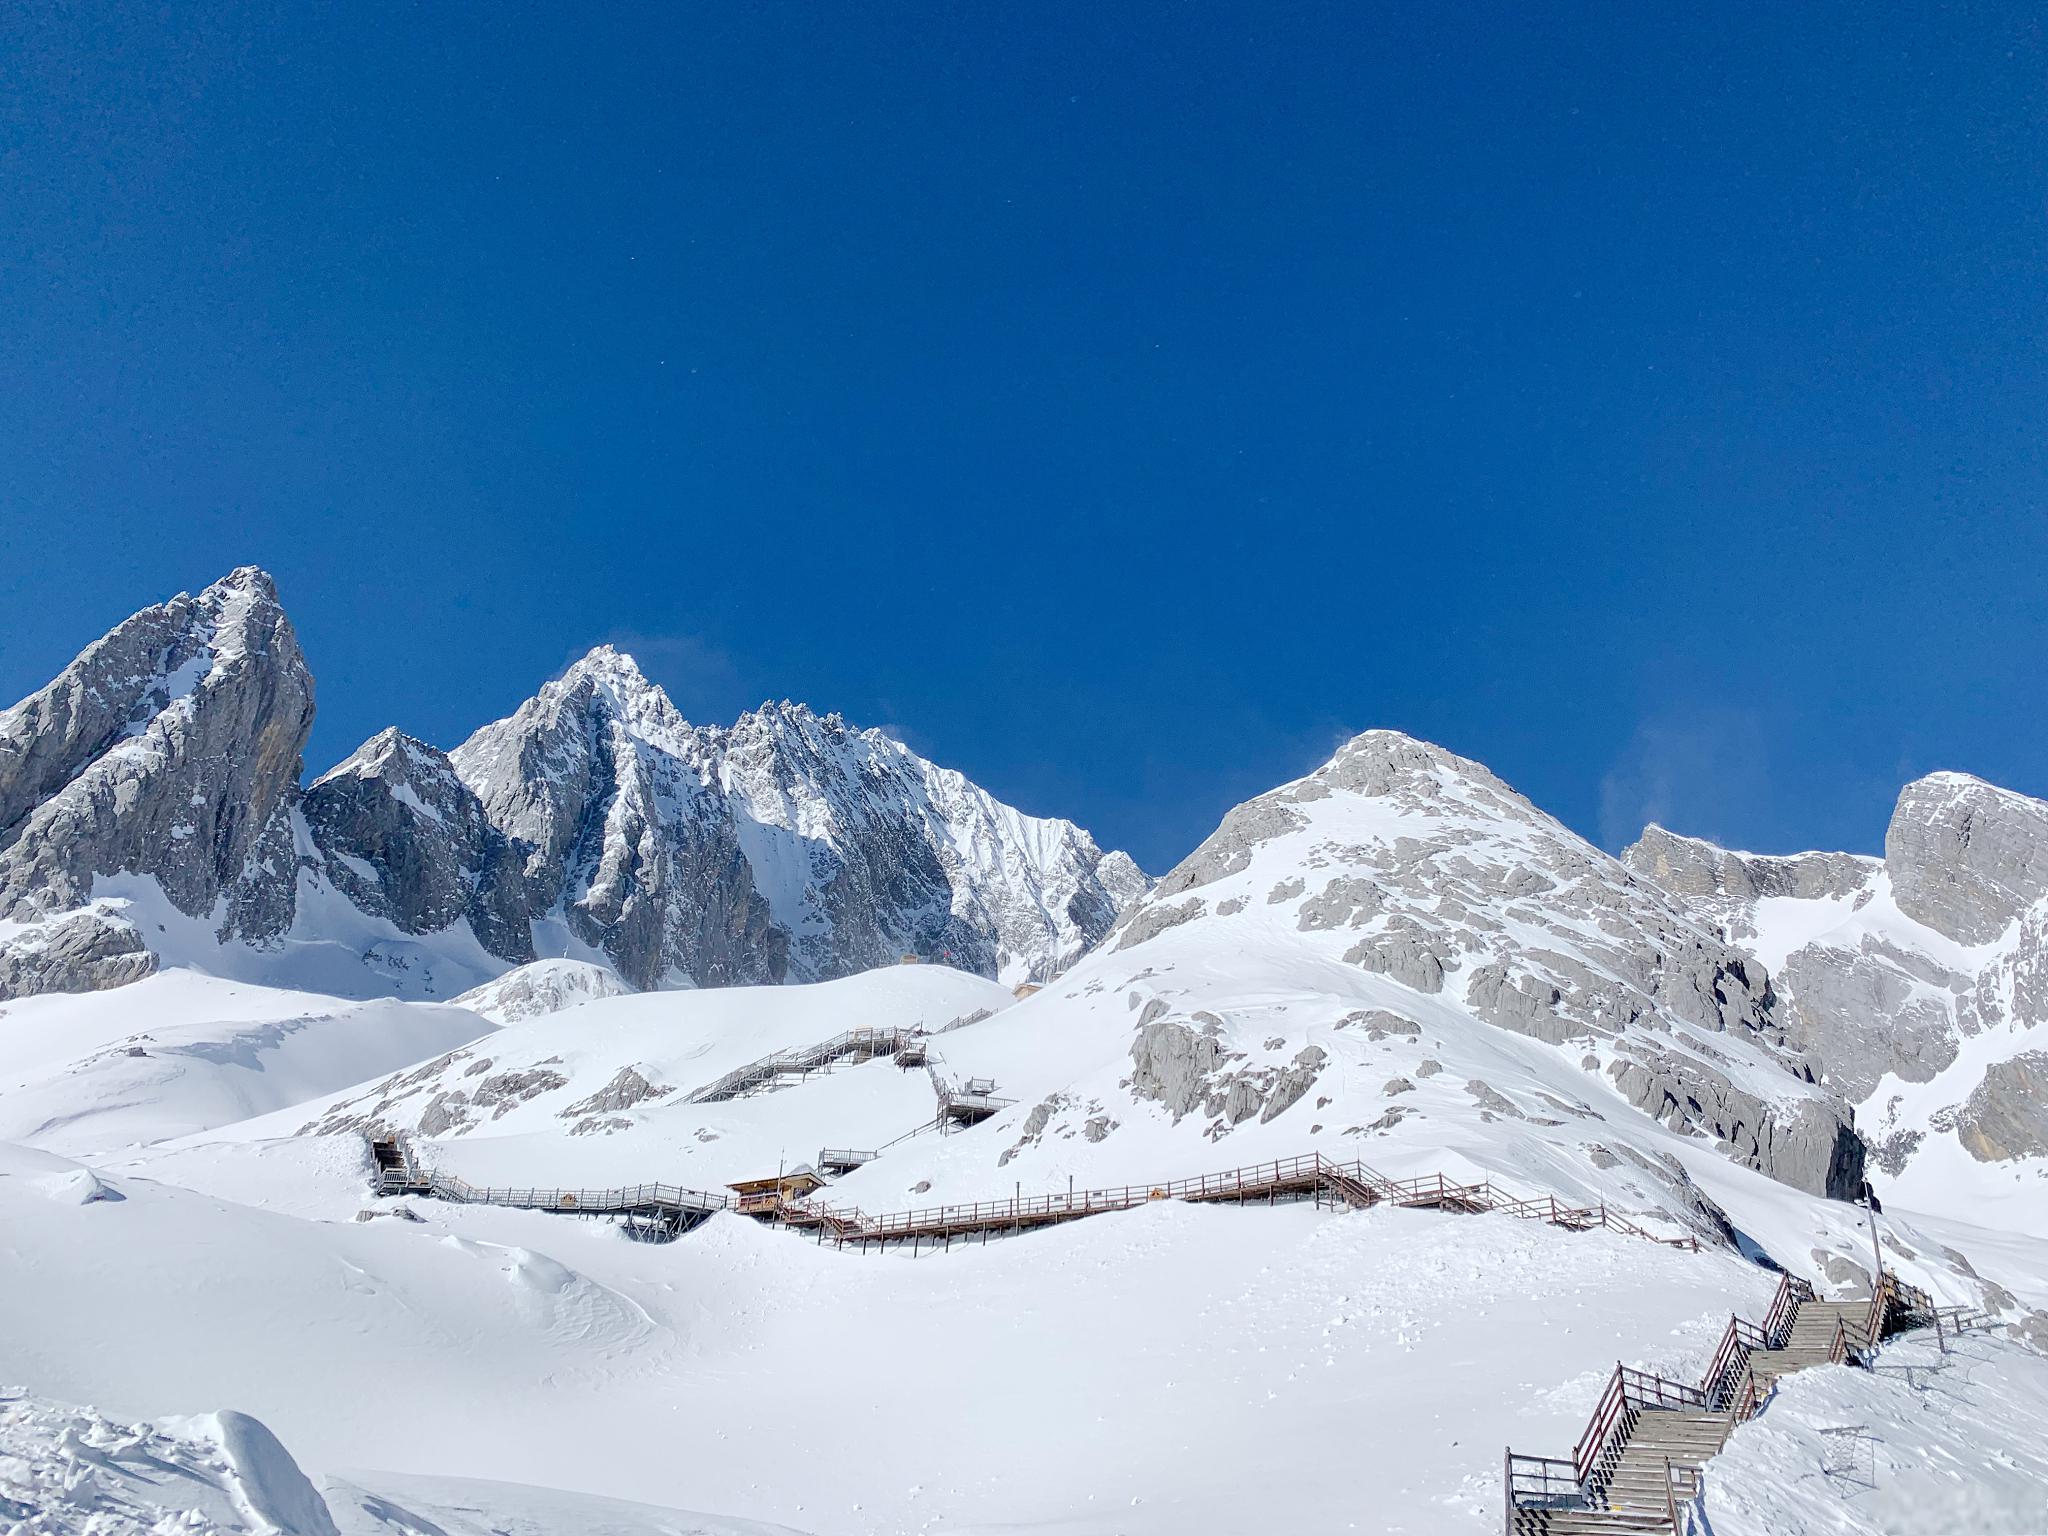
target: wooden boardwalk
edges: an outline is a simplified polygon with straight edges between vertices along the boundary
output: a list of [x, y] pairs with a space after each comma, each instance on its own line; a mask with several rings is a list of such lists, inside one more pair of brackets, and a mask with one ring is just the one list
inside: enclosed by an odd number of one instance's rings
[[779, 1084], [788, 1077], [800, 1079], [828, 1070], [840, 1062], [860, 1063], [888, 1055], [906, 1067], [925, 1064], [926, 1049], [924, 1031], [915, 1029], [877, 1028], [850, 1030], [817, 1044], [772, 1053], [731, 1071], [691, 1092], [683, 1102], [698, 1103], [723, 1102]]
[[[1378, 1205], [1512, 1216], [1579, 1231], [1600, 1227], [1680, 1248], [1698, 1249], [1696, 1236], [1658, 1234], [1601, 1206], [1574, 1206], [1555, 1199], [1516, 1196], [1488, 1182], [1462, 1183], [1439, 1174], [1393, 1179], [1357, 1160], [1343, 1162], [1313, 1153], [1196, 1177], [994, 1201], [941, 1205], [892, 1213], [872, 1213], [806, 1198], [762, 1212], [763, 1218], [834, 1245], [870, 1251], [908, 1244], [916, 1251], [1013, 1234], [1165, 1200], [1241, 1205], [1306, 1200], [1356, 1209]], [[658, 1183], [604, 1190], [490, 1188], [421, 1168], [399, 1139], [373, 1141], [379, 1192], [576, 1215], [622, 1217], [643, 1236], [677, 1237], [735, 1202], [727, 1194]]]
[[482, 1204], [619, 1220], [629, 1235], [642, 1240], [666, 1241], [686, 1233], [732, 1203], [729, 1195], [658, 1183], [603, 1189], [498, 1188], [478, 1186], [456, 1176], [419, 1167], [400, 1140], [378, 1140], [371, 1143], [378, 1170], [378, 1193], [387, 1196], [420, 1196], [462, 1204]]
[[1914, 1326], [1968, 1328], [1977, 1316], [1959, 1308], [1936, 1308], [1929, 1297], [1885, 1270], [1872, 1299], [1848, 1302], [1821, 1301], [1807, 1282], [1784, 1275], [1761, 1325], [1733, 1315], [1699, 1384], [1682, 1383], [1618, 1364], [1569, 1459], [1505, 1452], [1506, 1536], [1631, 1536], [1634, 1532], [1685, 1536], [1687, 1510], [1699, 1496], [1703, 1464], [1720, 1450], [1735, 1427], [1760, 1412], [1778, 1378], [1797, 1370], [1824, 1363], [1866, 1364], [1883, 1337]]

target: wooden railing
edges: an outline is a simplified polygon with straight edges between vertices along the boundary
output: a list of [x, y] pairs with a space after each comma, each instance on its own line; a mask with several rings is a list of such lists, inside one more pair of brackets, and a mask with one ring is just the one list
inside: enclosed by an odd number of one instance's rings
[[868, 1213], [856, 1207], [834, 1207], [809, 1200], [797, 1204], [797, 1223], [831, 1232], [837, 1241], [887, 1242], [1025, 1228], [1130, 1208], [1156, 1200], [1215, 1202], [1351, 1193], [1392, 1204], [1502, 1213], [1580, 1230], [1602, 1225], [1666, 1245], [1697, 1249], [1697, 1237], [1659, 1235], [1607, 1212], [1605, 1207], [1576, 1207], [1506, 1194], [1488, 1182], [1464, 1183], [1436, 1174], [1392, 1179], [1360, 1161], [1339, 1162], [1311, 1153], [1212, 1174], [1049, 1195], [934, 1206], [887, 1214]]
[[1583, 1483], [1572, 1461], [1558, 1458], [1519, 1455], [1511, 1451], [1505, 1452], [1504, 1471], [1508, 1524], [1511, 1529], [1516, 1509], [1584, 1509], [1588, 1506]]
[[386, 1173], [379, 1182], [382, 1192], [389, 1194], [421, 1194], [453, 1203], [480, 1204], [581, 1214], [613, 1214], [644, 1211], [668, 1211], [707, 1214], [731, 1207], [732, 1198], [724, 1194], [659, 1183], [603, 1189], [481, 1187], [452, 1174], [413, 1172]]
[[[1018, 1229], [1126, 1209], [1159, 1199], [1214, 1203], [1331, 1196], [1343, 1200], [1503, 1214], [1579, 1230], [1599, 1225], [1659, 1243], [1697, 1250], [1697, 1237], [1660, 1235], [1610, 1213], [1605, 1206], [1581, 1207], [1515, 1195], [1486, 1182], [1466, 1183], [1437, 1174], [1393, 1178], [1359, 1160], [1341, 1162], [1311, 1153], [1210, 1174], [1058, 1194], [932, 1206], [881, 1215], [807, 1199], [772, 1202], [777, 1220], [830, 1235], [838, 1242], [869, 1243]], [[451, 1174], [421, 1171], [401, 1144], [390, 1144], [391, 1153], [380, 1152], [379, 1189], [386, 1194], [416, 1193], [456, 1202], [593, 1214], [653, 1209], [698, 1213], [737, 1208], [758, 1215], [768, 1207], [738, 1206], [731, 1195], [657, 1183], [604, 1190], [483, 1187]]]
[[[1755, 1377], [1748, 1367], [1753, 1352], [1783, 1348], [1788, 1341], [1801, 1303], [1817, 1299], [1810, 1283], [1784, 1273], [1761, 1326], [1733, 1315], [1697, 1387], [1618, 1363], [1568, 1461], [1506, 1451], [1507, 1530], [1513, 1531], [1516, 1508], [1587, 1508], [1595, 1506], [1598, 1487], [1627, 1442], [1638, 1414], [1646, 1408], [1728, 1413], [1737, 1425], [1756, 1413], [1758, 1406]], [[1847, 1318], [1838, 1317], [1827, 1358], [1834, 1363], [1847, 1362], [1882, 1338], [1885, 1319], [1901, 1291], [1898, 1279], [1887, 1270], [1881, 1277], [1860, 1330], [1863, 1346]], [[1577, 1502], [1559, 1481], [1569, 1467]], [[1674, 1531], [1678, 1511], [1673, 1501]]]
[[817, 1044], [772, 1053], [728, 1072], [690, 1093], [683, 1102], [697, 1103], [718, 1102], [733, 1098], [782, 1076], [803, 1075], [822, 1070], [839, 1061], [853, 1059], [870, 1060], [883, 1055], [893, 1055], [923, 1037], [920, 1030], [894, 1028], [868, 1028], [850, 1030]]

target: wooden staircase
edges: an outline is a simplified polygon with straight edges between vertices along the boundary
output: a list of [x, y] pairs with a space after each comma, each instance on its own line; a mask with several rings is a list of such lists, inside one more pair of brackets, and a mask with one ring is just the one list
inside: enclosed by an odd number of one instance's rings
[[1719, 1452], [1736, 1426], [1759, 1413], [1779, 1379], [1800, 1369], [1828, 1363], [1863, 1364], [1886, 1333], [1929, 1321], [1936, 1315], [1927, 1299], [1886, 1271], [1873, 1298], [1857, 1301], [1824, 1301], [1804, 1282], [1784, 1275], [1762, 1325], [1733, 1316], [1699, 1385], [1676, 1382], [1619, 1364], [1570, 1459], [1506, 1453], [1506, 1536], [1595, 1536], [1653, 1532], [1681, 1536], [1683, 1512], [1697, 1496], [1702, 1465]]
[[722, 1102], [779, 1086], [788, 1078], [801, 1078], [827, 1071], [840, 1062], [863, 1062], [887, 1055], [902, 1066], [923, 1065], [926, 1059], [925, 1032], [917, 1029], [873, 1028], [851, 1030], [813, 1045], [775, 1052], [728, 1072], [691, 1092], [683, 1102], [696, 1103]]

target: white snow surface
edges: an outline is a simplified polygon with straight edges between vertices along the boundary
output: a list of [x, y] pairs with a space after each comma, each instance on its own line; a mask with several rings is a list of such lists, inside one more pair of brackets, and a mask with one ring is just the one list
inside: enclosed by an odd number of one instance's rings
[[[1616, 1356], [1678, 1377], [1696, 1375], [1731, 1310], [1756, 1316], [1775, 1279], [1729, 1250], [1677, 1251], [1609, 1232], [1575, 1233], [1503, 1217], [1160, 1205], [922, 1258], [842, 1252], [726, 1215], [667, 1247], [630, 1244], [612, 1226], [537, 1213], [368, 1197], [369, 1157], [359, 1137], [292, 1134], [360, 1093], [321, 1098], [80, 1163], [47, 1151], [0, 1146], [0, 1353], [10, 1378], [126, 1423], [235, 1407], [289, 1445], [343, 1532], [744, 1533], [768, 1525], [829, 1536], [923, 1533], [1491, 1532], [1498, 1527], [1500, 1446], [1562, 1453], [1574, 1442]], [[724, 1182], [930, 1114], [929, 1078], [879, 1060], [730, 1104], [683, 1105], [686, 1090], [760, 1053], [873, 1023], [924, 1024], [948, 1074], [1010, 1073], [1017, 1087], [1115, 1070], [1104, 1024], [1049, 991], [1015, 1006], [996, 984], [936, 966], [898, 966], [822, 985], [605, 998], [480, 1034], [422, 1081], [446, 1087], [545, 1068], [569, 1080], [421, 1146], [479, 1183]], [[1001, 1166], [1018, 1115], [952, 1137], [914, 1137], [826, 1196], [875, 1208], [1155, 1177], [1304, 1149], [1287, 1131], [1289, 1114], [1212, 1141], [1195, 1123], [1137, 1119], [1100, 1142], [1052, 1137]], [[1676, 1156], [1755, 1240], [1812, 1274], [1811, 1249], [1846, 1255], [1867, 1239], [1854, 1211], [1798, 1194], [1606, 1103], [1600, 1135]], [[1632, 1168], [1598, 1170], [1548, 1141], [1560, 1128], [1480, 1118], [1450, 1100], [1434, 1135], [1373, 1151], [1398, 1172], [1430, 1162], [1490, 1169], [1522, 1187], [1654, 1200], [1661, 1187]], [[2040, 1245], [1892, 1215], [1886, 1233], [1927, 1262], [1891, 1261], [1957, 1300], [1977, 1299], [1935, 1257], [1951, 1244], [2035, 1306], [2048, 1300]], [[149, 983], [172, 1005], [213, 1014], [226, 1035], [304, 1007], [304, 999], [171, 974]], [[678, 1091], [625, 1109], [632, 1128], [575, 1135], [563, 1109], [612, 1081], [623, 1065]], [[55, 1037], [117, 1041], [116, 994], [97, 994], [22, 1031], [22, 1053], [62, 1057]], [[1506, 1093], [1532, 1092], [1540, 1074], [1513, 1040], [1484, 1062]], [[1431, 1046], [1461, 1073], [1482, 1047], [1444, 1024]], [[1234, 985], [1278, 986], [1272, 975], [1219, 959]], [[1379, 1069], [1367, 1051], [1351, 1069], [1376, 1101]], [[1200, 979], [1185, 956], [1165, 978]]]
[[[552, 1483], [570, 1492], [715, 1510], [821, 1533], [904, 1532], [1491, 1531], [1497, 1521], [1500, 1444], [1569, 1445], [1616, 1351], [1674, 1372], [1697, 1370], [1731, 1307], [1756, 1310], [1771, 1278], [1728, 1253], [1681, 1254], [1616, 1235], [1389, 1210], [1338, 1216], [1304, 1206], [1241, 1210], [1163, 1204], [924, 1261], [837, 1253], [729, 1216], [666, 1248], [627, 1244], [611, 1228], [528, 1213], [420, 1204], [421, 1222], [305, 1220], [130, 1176], [113, 1180], [119, 1200], [58, 1202], [19, 1175], [49, 1171], [45, 1154], [0, 1154], [0, 1357], [44, 1393], [139, 1419], [230, 1401], [271, 1427], [312, 1475], [379, 1489], [363, 1465], [405, 1475]], [[1293, 1468], [1287, 1478], [1246, 1477], [1245, 1466]], [[354, 1191], [335, 1187], [334, 1216], [355, 1205]]]
[[454, 1004], [501, 1025], [558, 1012], [594, 1000], [631, 994], [632, 989], [609, 966], [582, 960], [546, 959], [520, 966], [454, 999]]
[[[890, 966], [818, 985], [611, 994], [600, 967], [555, 960], [447, 1004], [348, 1000], [175, 968], [119, 992], [35, 999], [0, 1008], [0, 1375], [38, 1394], [18, 1434], [49, 1532], [98, 1536], [60, 1492], [85, 1485], [78, 1454], [152, 1423], [183, 1472], [145, 1488], [118, 1467], [92, 1476], [139, 1512], [157, 1492], [174, 1520], [210, 1486], [213, 1528], [451, 1536], [985, 1533], [1496, 1532], [1502, 1449], [1567, 1453], [1617, 1359], [1693, 1380], [1733, 1310], [1757, 1317], [1776, 1281], [1757, 1251], [1835, 1292], [1870, 1262], [1864, 1214], [1773, 1181], [1630, 1106], [1601, 1068], [1612, 1039], [1551, 1044], [1482, 1021], [1465, 1003], [1464, 973], [1493, 959], [1584, 966], [1620, 992], [1636, 984], [1607, 965], [1617, 927], [1690, 943], [1687, 919], [1472, 776], [1448, 775], [1433, 813], [1385, 796], [1323, 797], [1206, 880], [1150, 902], [1108, 944], [1031, 998], [943, 965]], [[1156, 1181], [1316, 1151], [1399, 1175], [1439, 1172], [1623, 1212], [1656, 1231], [1705, 1235], [1702, 1252], [1502, 1217], [1154, 1203], [1021, 1237], [920, 1255], [844, 1252], [723, 1213], [673, 1245], [638, 1245], [599, 1220], [372, 1196], [365, 1129], [406, 1131], [422, 1159], [484, 1185], [589, 1187], [658, 1181], [711, 1189], [850, 1146], [881, 1154], [818, 1198], [873, 1210]], [[1886, 1262], [1943, 1301], [1990, 1306], [2006, 1321], [2048, 1305], [2048, 1248], [2034, 1232], [1974, 1227], [1975, 1207], [1924, 1215], [1902, 1196], [1885, 1213]], [[1789, 1386], [1708, 1477], [1717, 1531], [1756, 1530], [1828, 1414], [1857, 1414], [1915, 1450], [1945, 1444], [1868, 1379], [1799, 1417], [1835, 1373]], [[1382, 880], [1364, 921], [1308, 921], [1335, 881], [1447, 833], [1443, 864], [1477, 896], [1523, 869], [1588, 888], [1552, 908], [1516, 897], [1474, 919], [1419, 883]], [[867, 1027], [929, 1030], [930, 1073], [878, 1058], [737, 1101], [690, 1103], [691, 1091], [756, 1058]], [[1218, 1056], [1181, 1113], [1140, 1091], [1132, 1048], [1148, 1018], [1205, 1031]], [[1756, 1042], [1659, 1012], [1650, 1027], [1779, 1103], [1810, 1093]], [[1345, 957], [1398, 914], [1441, 938], [1451, 983], [1429, 992]], [[1967, 1415], [2031, 1412], [2038, 1362], [1988, 1340], [1960, 1432], [2003, 1447]], [[1993, 1531], [2035, 1466], [2016, 1444], [1982, 1473], [1946, 1462], [1961, 1509]], [[1015, 1104], [970, 1131], [932, 1134], [935, 1083], [987, 1077]], [[1908, 1529], [1945, 1491], [1931, 1482], [1877, 1522], [1785, 1530]], [[1211, 1107], [1241, 1086], [1267, 1107], [1237, 1116]], [[1738, 1248], [1716, 1246], [1707, 1200], [1734, 1224]], [[362, 960], [337, 945], [336, 972], [360, 980]], [[1182, 921], [1140, 927], [1162, 903]]]
[[1708, 1466], [1704, 1507], [1716, 1536], [2037, 1536], [2048, 1527], [2048, 1360], [2003, 1337], [1965, 1334], [1944, 1351], [1923, 1331], [1888, 1345], [1870, 1372], [1836, 1365], [1806, 1370], [1784, 1380], [1762, 1415], [1736, 1431], [1724, 1452]]
[[0, 1520], [20, 1536], [167, 1536], [171, 1532], [305, 1536], [339, 1536], [325, 1501], [269, 1429], [235, 1410], [168, 1419], [156, 1424], [119, 1422], [96, 1412], [0, 1387]]
[[[706, 1105], [685, 1102], [692, 1091], [764, 1055], [815, 1044], [855, 1028], [933, 1030], [1013, 1004], [1010, 990], [983, 978], [936, 965], [897, 965], [825, 983], [771, 987], [684, 990], [605, 998], [512, 1024], [441, 1059], [236, 1129], [242, 1139], [288, 1135], [308, 1126], [343, 1131], [370, 1124], [419, 1134], [416, 1145], [430, 1163], [485, 1186], [598, 1187], [659, 1181], [706, 1189], [812, 1160], [824, 1145], [873, 1149], [934, 1120], [938, 1101], [928, 1072], [900, 1070], [886, 1059], [835, 1070], [776, 1092]], [[626, 1071], [651, 1091], [630, 1105], [592, 1103]], [[940, 1053], [969, 1031], [954, 1029], [931, 1042]]]
[[44, 995], [0, 1004], [0, 1137], [75, 1155], [94, 1155], [223, 1127], [359, 1082], [366, 1076], [475, 1039], [493, 1026], [467, 1010], [384, 999], [365, 1003], [171, 970], [110, 993]]

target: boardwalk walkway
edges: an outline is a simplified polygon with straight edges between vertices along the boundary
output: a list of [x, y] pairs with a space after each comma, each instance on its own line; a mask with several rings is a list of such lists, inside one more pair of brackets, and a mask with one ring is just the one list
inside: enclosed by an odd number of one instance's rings
[[906, 1067], [925, 1064], [925, 1032], [916, 1029], [872, 1028], [850, 1030], [817, 1044], [775, 1052], [733, 1070], [691, 1092], [684, 1102], [707, 1103], [726, 1101], [781, 1084], [785, 1078], [803, 1078], [843, 1062], [863, 1062], [887, 1055]]
[[[1507, 1215], [1580, 1231], [1601, 1227], [1676, 1247], [1698, 1249], [1697, 1237], [1655, 1233], [1605, 1208], [1516, 1196], [1487, 1182], [1462, 1183], [1438, 1174], [1396, 1179], [1358, 1161], [1342, 1162], [1314, 1153], [1191, 1178], [968, 1204], [941, 1205], [893, 1213], [871, 1213], [809, 1199], [785, 1204], [767, 1215], [777, 1224], [815, 1236], [818, 1241], [867, 1251], [908, 1243], [916, 1250], [1017, 1233], [1169, 1199], [1214, 1205], [1308, 1200], [1356, 1209], [1377, 1205]], [[609, 1190], [492, 1189], [419, 1167], [402, 1140], [379, 1140], [371, 1143], [377, 1161], [379, 1193], [553, 1211], [561, 1214], [623, 1216], [652, 1236], [679, 1236], [733, 1201], [725, 1194], [656, 1183]]]
[[1866, 1364], [1883, 1337], [1917, 1325], [1966, 1329], [1977, 1317], [1959, 1308], [1935, 1308], [1929, 1297], [1885, 1271], [1873, 1299], [1845, 1302], [1820, 1300], [1806, 1282], [1784, 1275], [1762, 1325], [1733, 1316], [1700, 1383], [1678, 1382], [1618, 1364], [1571, 1458], [1505, 1453], [1506, 1536], [1634, 1536], [1635, 1532], [1685, 1536], [1687, 1512], [1699, 1495], [1703, 1464], [1718, 1453], [1735, 1427], [1760, 1412], [1778, 1378], [1809, 1366], [1828, 1363]]
[[728, 1195], [657, 1183], [606, 1189], [493, 1188], [474, 1185], [456, 1176], [421, 1168], [412, 1158], [404, 1143], [390, 1139], [371, 1142], [378, 1169], [378, 1193], [390, 1196], [421, 1196], [462, 1204], [482, 1204], [619, 1220], [633, 1238], [664, 1242], [688, 1232], [731, 1203]]

